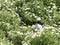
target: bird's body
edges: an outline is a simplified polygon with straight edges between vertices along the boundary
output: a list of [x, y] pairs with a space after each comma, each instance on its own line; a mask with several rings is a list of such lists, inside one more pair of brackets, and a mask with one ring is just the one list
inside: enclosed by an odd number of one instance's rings
[[36, 29], [34, 30], [35, 32], [36, 33], [40, 35], [41, 35], [43, 31], [42, 23], [41, 22], [41, 18], [40, 17], [36, 17], [36, 21], [35, 25], [32, 26]]
[[35, 25], [35, 29], [39, 29], [43, 27], [39, 24], [37, 22]]

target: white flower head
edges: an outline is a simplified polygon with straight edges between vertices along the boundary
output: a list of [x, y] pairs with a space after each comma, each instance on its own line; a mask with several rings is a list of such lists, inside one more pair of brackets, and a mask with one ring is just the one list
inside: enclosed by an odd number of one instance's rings
[[59, 35], [59, 33], [55, 33], [58, 35]]
[[32, 36], [32, 38], [35, 38], [37, 34], [35, 32]]
[[58, 32], [60, 33], [60, 28]]
[[59, 9], [60, 11], [60, 8]]
[[1, 21], [0, 23], [1, 25]]
[[32, 17], [32, 15], [29, 16]]
[[41, 13], [40, 11], [39, 13]]
[[12, 30], [10, 31], [8, 31], [9, 36], [13, 35], [12, 34]]
[[54, 3], [51, 2], [50, 4], [52, 5]]
[[52, 10], [48, 11], [51, 13], [52, 13]]
[[34, 16], [34, 18], [37, 18], [37, 16]]
[[1, 22], [4, 23], [6, 22]]
[[35, 16], [35, 14], [33, 13], [34, 18]]
[[12, 17], [15, 17], [17, 15], [12, 15]]
[[13, 5], [13, 3], [10, 4]]
[[55, 6], [55, 3], [52, 4]]
[[51, 34], [54, 34], [54, 32], [51, 32]]
[[6, 0], [5, 0], [5, 2], [9, 2]]
[[58, 12], [59, 14], [60, 12], [60, 11]]
[[27, 14], [29, 12], [26, 11], [25, 13]]
[[31, 28], [35, 28], [35, 24], [34, 26], [33, 24]]
[[46, 9], [46, 7], [43, 8]]
[[25, 10], [30, 10], [30, 8], [26, 8]]
[[46, 11], [49, 12], [48, 8]]
[[48, 8], [51, 8], [51, 6], [48, 6]]
[[1, 8], [1, 3], [0, 6]]
[[60, 22], [58, 22], [59, 23], [60, 25]]
[[18, 31], [17, 30], [17, 34], [23, 35], [23, 33]]
[[24, 43], [22, 44], [24, 45], [28, 45], [28, 43], [26, 42]]
[[40, 6], [37, 6], [37, 8], [40, 8]]
[[53, 8], [56, 9], [58, 8], [54, 5]]
[[11, 23], [6, 23], [7, 26], [11, 25], [9, 24]]

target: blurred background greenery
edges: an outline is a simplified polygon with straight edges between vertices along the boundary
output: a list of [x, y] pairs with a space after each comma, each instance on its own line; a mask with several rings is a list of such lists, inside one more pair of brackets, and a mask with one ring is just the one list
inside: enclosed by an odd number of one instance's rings
[[[60, 0], [0, 0], [0, 45], [60, 45]], [[36, 37], [32, 38], [32, 34], [33, 36], [32, 31], [32, 30], [36, 30], [33, 28], [33, 29], [30, 27], [36, 23], [35, 18], [37, 16], [39, 16], [41, 19], [41, 23], [42, 23], [44, 27], [43, 26], [44, 30], [44, 31], [41, 36], [37, 36], [36, 34]], [[51, 27], [52, 26], [52, 28], [48, 28]]]

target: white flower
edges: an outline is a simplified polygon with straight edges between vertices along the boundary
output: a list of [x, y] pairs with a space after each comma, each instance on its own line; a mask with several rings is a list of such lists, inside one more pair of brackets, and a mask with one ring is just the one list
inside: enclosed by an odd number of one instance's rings
[[48, 17], [51, 18], [51, 16]]
[[60, 31], [60, 28], [58, 28], [59, 29]]
[[1, 22], [4, 23], [6, 22]]
[[9, 26], [10, 24], [11, 23], [7, 23], [5, 24]]
[[36, 3], [39, 4], [41, 2]]
[[58, 35], [59, 35], [59, 33], [55, 33]]
[[0, 42], [1, 45], [6, 45], [2, 42]]
[[1, 8], [1, 3], [0, 6]]
[[54, 24], [52, 25], [56, 26], [58, 25]]
[[1, 11], [0, 11], [1, 14], [3, 12]]
[[25, 13], [27, 14], [29, 12], [26, 11]]
[[54, 28], [52, 25], [51, 28]]
[[10, 31], [8, 32], [9, 36], [12, 35], [12, 31]]
[[41, 13], [40, 11], [39, 13]]
[[24, 41], [22, 41], [22, 44], [26, 42]]
[[60, 30], [58, 31], [59, 33], [60, 31]]
[[32, 17], [32, 15], [29, 16]]
[[21, 32], [17, 31], [18, 34], [21, 34], [19, 33]]
[[13, 3], [10, 4], [13, 5]]
[[18, 31], [17, 30], [17, 34], [23, 35], [23, 33]]
[[55, 6], [52, 7], [55, 9], [57, 9], [57, 7]]
[[37, 37], [40, 37], [42, 35], [38, 34]]
[[41, 27], [40, 33], [43, 33], [44, 29], [42, 28]]
[[26, 40], [29, 36], [27, 35], [24, 39]]
[[51, 8], [49, 5], [48, 8]]
[[37, 16], [34, 16], [34, 18], [37, 18]]
[[36, 34], [37, 37], [41, 35], [41, 32], [39, 31], [37, 31], [37, 36]]
[[37, 8], [40, 8], [40, 6], [37, 6]]
[[48, 27], [43, 27], [46, 29], [48, 29]]
[[33, 13], [34, 18], [35, 16], [35, 14]]
[[25, 10], [30, 10], [30, 8], [26, 8]]
[[24, 44], [23, 42], [23, 45], [27, 45], [29, 44], [25, 42]]
[[35, 28], [35, 24], [34, 26], [33, 24], [31, 28]]
[[53, 19], [50, 18], [49, 20], [51, 21]]
[[55, 32], [54, 28], [53, 30], [52, 28], [52, 32]]
[[8, 10], [12, 10], [11, 9], [7, 7]]
[[5, 0], [5, 2], [9, 2], [6, 0]]
[[21, 21], [20, 17], [19, 19], [18, 17], [18, 21]]
[[20, 16], [16, 13], [15, 13], [18, 18]]
[[51, 32], [51, 34], [54, 34], [54, 32]]
[[47, 11], [51, 13], [52, 13], [52, 10]]
[[60, 8], [59, 9], [60, 11]]
[[52, 2], [49, 4], [54, 4]]
[[46, 7], [43, 8], [46, 9]]
[[10, 29], [10, 23], [4, 23], [7, 25], [7, 29]]
[[32, 26], [27, 26], [30, 28]]
[[48, 12], [49, 12], [49, 10], [45, 10]]
[[38, 29], [35, 29], [36, 32]]
[[59, 14], [60, 12], [60, 11], [58, 12]]
[[51, 29], [55, 27], [52, 26], [44, 26], [45, 29]]
[[22, 26], [19, 28], [24, 28]]
[[18, 9], [16, 6], [16, 11]]
[[55, 6], [55, 3], [52, 4]]
[[32, 38], [35, 38], [36, 37], [36, 33], [33, 33]]
[[15, 17], [17, 15], [12, 15], [12, 17]]
[[58, 22], [59, 23], [60, 25], [60, 22]]
[[1, 25], [1, 21], [0, 23]]

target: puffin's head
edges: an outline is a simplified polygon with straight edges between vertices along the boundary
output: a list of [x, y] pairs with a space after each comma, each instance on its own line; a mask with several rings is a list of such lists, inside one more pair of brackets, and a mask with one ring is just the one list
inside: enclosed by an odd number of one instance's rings
[[39, 17], [37, 17], [35, 18], [37, 23], [41, 22], [41, 18]]

